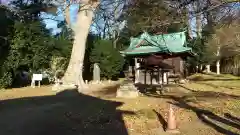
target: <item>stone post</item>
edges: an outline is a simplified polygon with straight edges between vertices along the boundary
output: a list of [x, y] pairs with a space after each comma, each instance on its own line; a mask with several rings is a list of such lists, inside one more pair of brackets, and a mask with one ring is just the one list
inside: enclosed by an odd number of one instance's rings
[[208, 73], [212, 72], [210, 70], [210, 65], [206, 65], [206, 72]]
[[220, 74], [220, 58], [219, 60], [220, 52], [220, 47], [218, 47], [217, 54], [218, 59], [216, 63], [217, 73], [218, 74]]
[[219, 59], [216, 63], [217, 73], [218, 74], [220, 74], [220, 61]]
[[163, 84], [167, 84], [167, 72], [163, 72]]
[[93, 76], [93, 81], [99, 83], [100, 81], [100, 68], [98, 64], [96, 63], [94, 63]]
[[138, 63], [138, 59], [136, 57], [135, 60], [135, 83], [139, 83], [140, 73], [140, 69], [139, 71], [140, 65], [140, 63]]

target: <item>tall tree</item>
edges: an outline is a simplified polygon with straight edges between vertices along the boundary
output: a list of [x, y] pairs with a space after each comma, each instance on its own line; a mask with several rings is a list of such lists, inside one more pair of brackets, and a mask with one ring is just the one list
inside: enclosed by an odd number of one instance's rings
[[[96, 9], [97, 10], [99, 14], [98, 6], [103, 7], [103, 6], [107, 7], [111, 10], [110, 4], [113, 4], [117, 2], [115, 1], [113, 2], [109, 0], [104, 0], [100, 2], [100, 0], [72, 0], [68, 1], [65, 1], [65, 5], [66, 7], [64, 11], [65, 17], [65, 19], [68, 25], [69, 26], [73, 29], [74, 35], [74, 40], [71, 57], [70, 60], [68, 67], [64, 75], [63, 80], [64, 84], [69, 85], [73, 85], [78, 86], [79, 90], [83, 90], [86, 86], [83, 80], [82, 74], [83, 70], [83, 65], [85, 53], [86, 45], [86, 41], [89, 33], [90, 27], [96, 14], [95, 14]], [[79, 9], [76, 16], [76, 21], [73, 25], [70, 21], [70, 17], [69, 6], [74, 3], [80, 4], [79, 5]], [[52, 3], [59, 6], [59, 3]], [[107, 18], [104, 19], [107, 20]]]
[[1, 21], [0, 22], [0, 29], [1, 27], [0, 36], [0, 65], [2, 65], [5, 59], [8, 54], [8, 52], [10, 48], [9, 47], [11, 46], [9, 46], [12, 34], [14, 22], [13, 12], [12, 12], [5, 6], [0, 6], [0, 20], [3, 20]]
[[215, 56], [218, 61], [220, 57], [228, 57], [233, 56], [240, 52], [240, 45], [239, 47], [240, 39], [240, 23], [239, 18], [238, 20], [234, 20], [229, 24], [220, 24], [214, 27], [215, 31], [209, 38], [208, 42], [208, 46], [209, 53], [213, 52], [215, 52], [211, 54]]
[[143, 0], [132, 0], [128, 6], [126, 7], [125, 18], [127, 21], [127, 27], [131, 32], [131, 36], [135, 36], [144, 31], [146, 31], [154, 33], [171, 31], [172, 28], [183, 27], [185, 26], [179, 26], [185, 23], [185, 15], [184, 10], [177, 10], [179, 5], [179, 2], [175, 1], [151, 0], [147, 1]]
[[[99, 0], [83, 0], [79, 2], [80, 5], [79, 10], [77, 14], [77, 19], [75, 24], [71, 24], [70, 19], [69, 5], [67, 5], [67, 7], [65, 11], [65, 14], [66, 20], [69, 26], [73, 26], [74, 35], [74, 39], [72, 51], [70, 61], [67, 69], [65, 73], [63, 78], [63, 82], [68, 85], [77, 85], [79, 89], [79, 90], [83, 90], [85, 87], [85, 85], [82, 74], [83, 70], [83, 65], [85, 52], [87, 36], [88, 36], [91, 24], [94, 16], [94, 12], [98, 6], [100, 2]], [[71, 2], [68, 4], [71, 4], [72, 0]]]

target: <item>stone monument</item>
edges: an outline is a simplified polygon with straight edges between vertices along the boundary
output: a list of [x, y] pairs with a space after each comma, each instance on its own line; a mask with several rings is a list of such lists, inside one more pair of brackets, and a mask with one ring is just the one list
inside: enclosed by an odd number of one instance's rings
[[125, 81], [124, 81], [122, 85], [118, 88], [116, 97], [121, 98], [135, 98], [139, 97], [140, 93], [136, 87], [134, 85], [132, 81], [128, 80], [127, 80]]
[[93, 74], [93, 81], [99, 83], [101, 79], [100, 78], [100, 68], [98, 64], [99, 63], [94, 63]]

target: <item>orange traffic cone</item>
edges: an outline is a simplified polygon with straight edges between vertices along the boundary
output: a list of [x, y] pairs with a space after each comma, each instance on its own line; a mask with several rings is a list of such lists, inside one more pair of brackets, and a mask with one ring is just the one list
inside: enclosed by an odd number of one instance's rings
[[175, 133], [176, 134], [181, 132], [177, 129], [176, 119], [173, 108], [173, 107], [170, 103], [169, 110], [168, 119], [166, 132], [171, 133]]

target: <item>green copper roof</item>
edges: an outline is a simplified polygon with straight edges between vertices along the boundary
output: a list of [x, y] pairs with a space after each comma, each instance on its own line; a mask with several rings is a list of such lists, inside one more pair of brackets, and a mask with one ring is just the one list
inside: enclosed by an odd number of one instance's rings
[[184, 47], [184, 46], [186, 42], [186, 37], [185, 32], [181, 32], [168, 34], [154, 35], [153, 36], [148, 34], [149, 33], [144, 32], [143, 34], [138, 37], [130, 39], [130, 46], [125, 50], [120, 52], [126, 55], [130, 55], [145, 54], [161, 52], [164, 53], [180, 53], [188, 51], [191, 51], [191, 48], [187, 47]]

